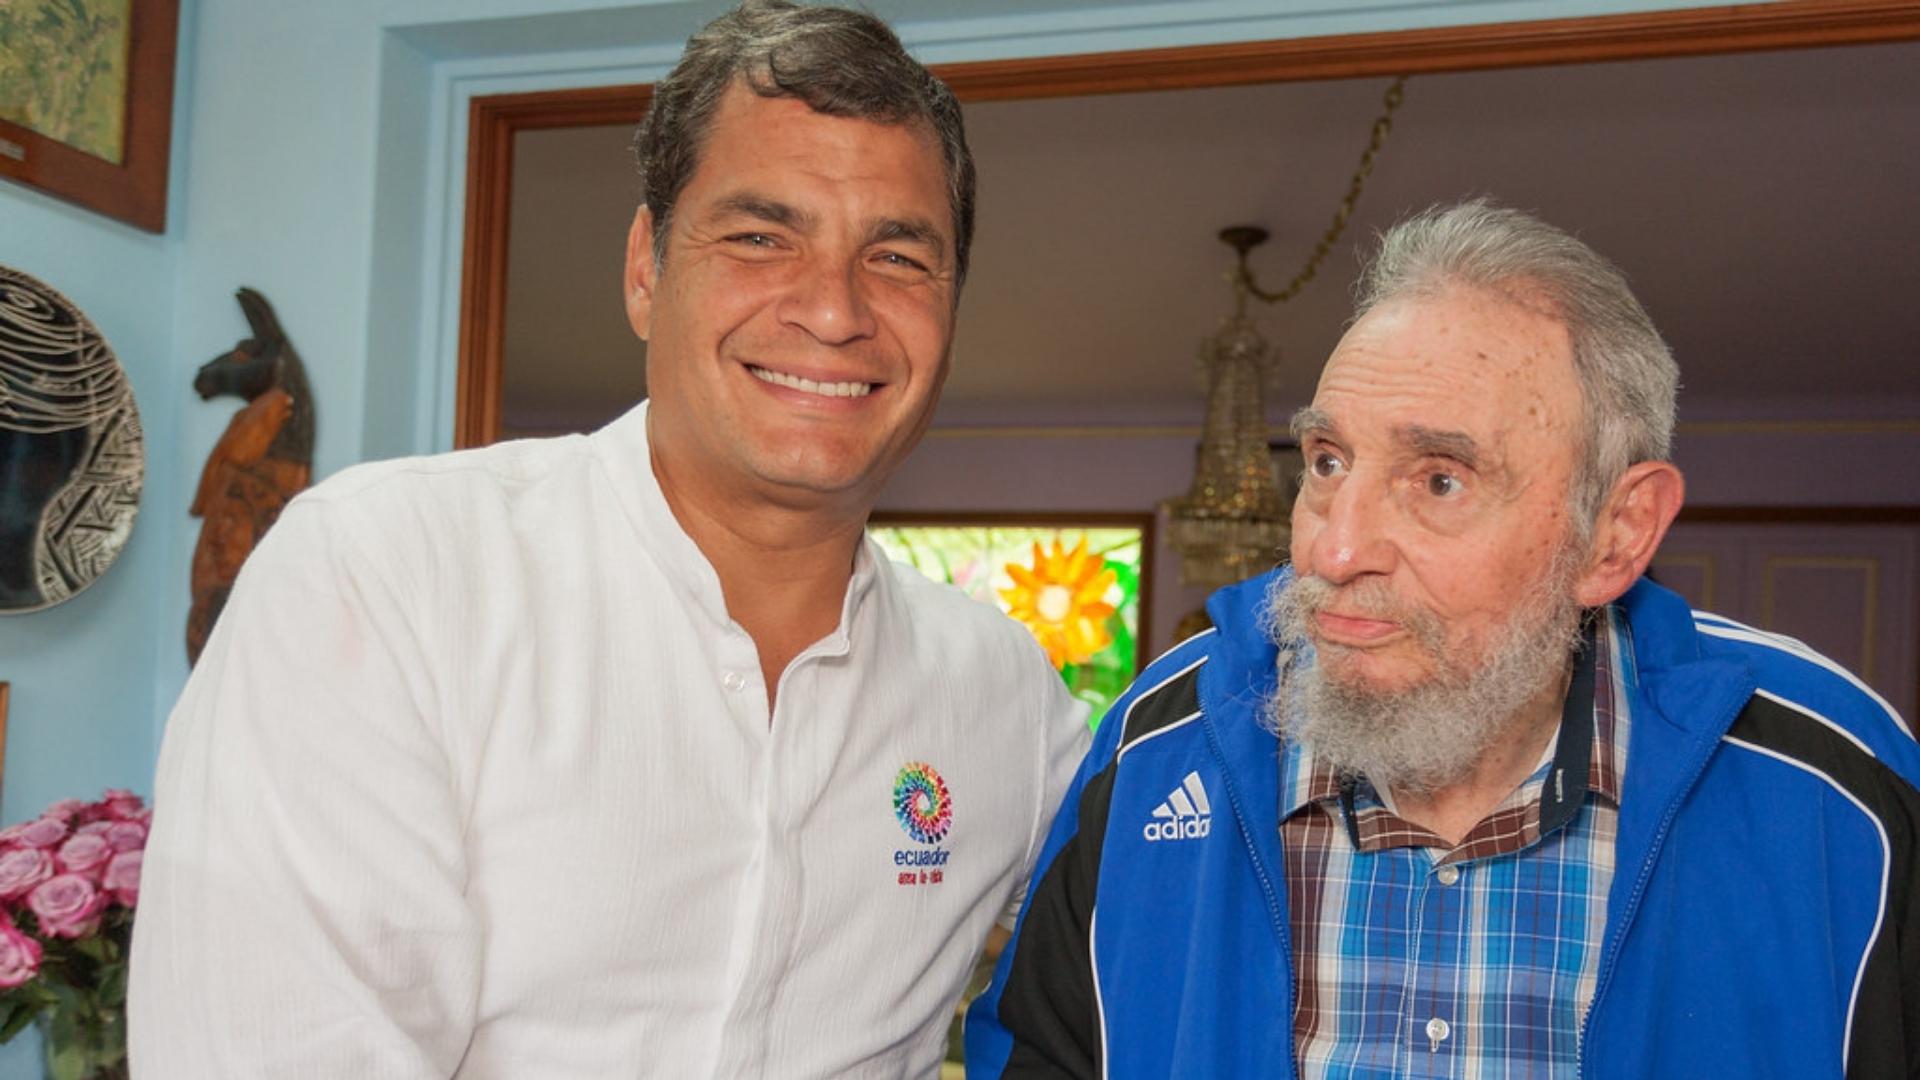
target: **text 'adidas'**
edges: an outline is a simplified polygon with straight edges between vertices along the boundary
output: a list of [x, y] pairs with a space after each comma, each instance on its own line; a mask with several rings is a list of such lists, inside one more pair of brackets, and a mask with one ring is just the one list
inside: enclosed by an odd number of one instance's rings
[[1210, 802], [1199, 774], [1195, 771], [1187, 774], [1181, 786], [1173, 790], [1166, 799], [1152, 811], [1152, 819], [1143, 828], [1143, 836], [1149, 841], [1196, 839], [1205, 837], [1210, 833], [1211, 817]]

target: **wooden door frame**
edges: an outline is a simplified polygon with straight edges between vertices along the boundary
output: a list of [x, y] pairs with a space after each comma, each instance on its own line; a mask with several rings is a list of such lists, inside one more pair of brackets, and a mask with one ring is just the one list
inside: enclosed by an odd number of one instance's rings
[[[1782, 0], [1774, 2], [1644, 13], [937, 65], [933, 68], [965, 102], [993, 101], [1688, 56], [1920, 39], [1920, 0]], [[651, 86], [629, 85], [474, 97], [470, 102], [454, 445], [465, 448], [495, 441], [499, 436], [513, 141], [519, 131], [638, 122], [650, 101]]]

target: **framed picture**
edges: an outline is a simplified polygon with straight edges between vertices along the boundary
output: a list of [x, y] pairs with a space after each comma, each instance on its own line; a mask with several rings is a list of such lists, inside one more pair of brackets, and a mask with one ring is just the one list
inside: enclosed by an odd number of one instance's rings
[[0, 175], [153, 232], [164, 231], [179, 0], [8, 0], [0, 5]]
[[1089, 703], [1096, 724], [1145, 663], [1141, 638], [1149, 622], [1154, 517], [1150, 514], [953, 513], [875, 513], [867, 530], [892, 559], [993, 605], [1028, 628], [1074, 695]]

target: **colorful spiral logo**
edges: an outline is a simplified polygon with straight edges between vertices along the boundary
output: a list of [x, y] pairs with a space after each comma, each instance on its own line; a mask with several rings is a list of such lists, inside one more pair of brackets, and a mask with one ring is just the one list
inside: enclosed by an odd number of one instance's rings
[[921, 843], [937, 843], [948, 834], [952, 821], [952, 798], [945, 781], [931, 765], [923, 762], [908, 762], [897, 775], [893, 787], [893, 805], [900, 824], [910, 837]]

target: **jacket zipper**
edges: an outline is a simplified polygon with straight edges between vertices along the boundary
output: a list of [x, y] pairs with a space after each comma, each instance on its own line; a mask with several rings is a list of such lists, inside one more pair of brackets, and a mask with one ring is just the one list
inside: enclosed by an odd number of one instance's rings
[[[1265, 895], [1269, 917], [1278, 938], [1278, 958], [1283, 970], [1282, 986], [1287, 986], [1290, 1006], [1287, 1022], [1291, 1029], [1291, 1007], [1298, 1004], [1293, 1002], [1290, 930], [1276, 908], [1278, 894], [1265, 863], [1261, 860], [1255, 840], [1248, 830], [1239, 792], [1213, 726], [1214, 712], [1208, 709], [1210, 676], [1209, 667], [1203, 666], [1199, 673], [1198, 701], [1200, 705], [1202, 729], [1205, 733], [1209, 751], [1221, 769], [1221, 777], [1234, 812], [1236, 827]], [[1290, 1033], [1287, 1042], [1288, 1080], [1298, 1080], [1299, 1070]]]
[[[1672, 824], [1681, 804], [1699, 781], [1713, 755], [1713, 747], [1709, 746], [1668, 804], [1641, 864], [1640, 871], [1616, 930], [1608, 944], [1599, 973], [1594, 997], [1582, 1022], [1576, 1049], [1579, 1062], [1579, 1076], [1584, 1079], [1589, 1076], [1586, 1049], [1594, 1017], [1598, 1012], [1609, 987], [1618, 955]], [[1732, 720], [1730, 716], [1707, 730], [1725, 732]], [[1746, 704], [1744, 698], [1736, 701], [1732, 710], [1735, 715]], [[1721, 736], [1713, 735], [1712, 744], [1717, 745]]]

